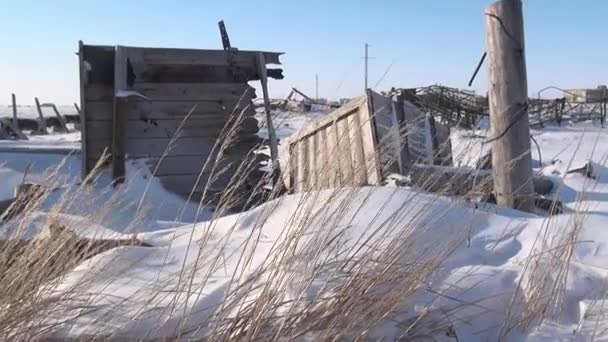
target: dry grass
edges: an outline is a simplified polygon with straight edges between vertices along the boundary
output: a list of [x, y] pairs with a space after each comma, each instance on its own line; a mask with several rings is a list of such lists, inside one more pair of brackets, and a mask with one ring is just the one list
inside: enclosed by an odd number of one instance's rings
[[[102, 205], [92, 205], [99, 199], [94, 186], [103, 164], [102, 160], [88, 179], [56, 199], [50, 208], [45, 207], [57, 175], [52, 172], [48, 175], [46, 190], [42, 189], [10, 223], [12, 237], [0, 246], [0, 307], [0, 340], [18, 340], [52, 338], [72, 329], [80, 318], [92, 315], [94, 329], [79, 332], [81, 336], [103, 340], [125, 338], [109, 329], [147, 319], [152, 311], [158, 318], [137, 336], [141, 339], [153, 339], [159, 336], [175, 339], [197, 337], [210, 340], [278, 340], [299, 338], [317, 340], [365, 340], [388, 321], [399, 328], [398, 337], [407, 339], [434, 334], [452, 334], [457, 310], [479, 306], [476, 315], [484, 315], [483, 305], [451, 298], [457, 305], [443, 309], [430, 305], [448, 296], [434, 284], [443, 272], [442, 263], [458, 248], [467, 248], [474, 222], [467, 221], [460, 229], [448, 229], [437, 235], [438, 224], [456, 213], [469, 213], [473, 218], [479, 209], [459, 199], [448, 200], [438, 195], [429, 196], [420, 192], [405, 196], [396, 188], [379, 204], [373, 187], [361, 189], [342, 186], [328, 190], [317, 189], [300, 195], [294, 210], [262, 261], [256, 257], [273, 213], [287, 203], [283, 188], [276, 186], [269, 193], [261, 189], [276, 180], [269, 176], [260, 180], [253, 191], [245, 194], [242, 190], [253, 168], [253, 158], [246, 159], [230, 177], [230, 183], [218, 199], [206, 191], [225, 171], [219, 163], [228, 147], [234, 142], [242, 113], [233, 113], [234, 117], [214, 146], [214, 158], [207, 161], [199, 176], [199, 182], [205, 182], [203, 194], [191, 193], [188, 199], [200, 198], [199, 212], [212, 203], [216, 209], [214, 217], [203, 230], [193, 223], [185, 253], [194, 258], [182, 261], [178, 271], [148, 283], [136, 294], [110, 302], [99, 301], [92, 289], [103, 290], [117, 285], [111, 282], [125, 274], [116, 274], [101, 285], [96, 277], [107, 265], [91, 268], [66, 286], [66, 276], [85, 260], [100, 252], [93, 238], [84, 244], [72, 234], [97, 223], [104, 225], [121, 205], [119, 189]], [[534, 253], [527, 260], [520, 287], [525, 294], [513, 293], [505, 306], [505, 319], [500, 330], [502, 338], [514, 329], [523, 329], [539, 324], [552, 308], [559, 309], [574, 245], [584, 217], [584, 208], [578, 208], [570, 229], [559, 241], [550, 241], [552, 218], [548, 217]], [[230, 279], [202, 321], [198, 304], [216, 272], [226, 268], [226, 260], [235, 248], [229, 244], [246, 219], [249, 234], [237, 251]], [[229, 228], [220, 219], [238, 202], [254, 208], [261, 199], [268, 202], [254, 215], [241, 214]], [[89, 202], [92, 208], [84, 220], [67, 226], [60, 215], [73, 206]], [[23, 242], [24, 233], [35, 223], [48, 230], [63, 224], [66, 229], [58, 234], [37, 237], [33, 242]], [[422, 294], [434, 298], [426, 308], [413, 313], [412, 308]], [[131, 224], [134, 228], [145, 213], [142, 196]], [[352, 229], [362, 217], [370, 219], [367, 230], [353, 234]], [[468, 198], [477, 198], [487, 185], [477, 183]], [[424, 188], [429, 188], [442, 177], [428, 177]], [[137, 309], [124, 316], [121, 307], [130, 305]], [[203, 171], [211, 170], [211, 178], [203, 178]], [[177, 321], [169, 332], [165, 323]], [[176, 222], [181, 220], [184, 211], [176, 213]], [[47, 214], [39, 220], [42, 207]], [[430, 212], [436, 205], [441, 211]], [[494, 327], [477, 327], [481, 330]]]

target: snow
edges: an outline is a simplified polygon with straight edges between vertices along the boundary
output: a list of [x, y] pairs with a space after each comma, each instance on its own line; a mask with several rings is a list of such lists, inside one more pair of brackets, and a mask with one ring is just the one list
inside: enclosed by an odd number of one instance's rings
[[[403, 324], [425, 313], [419, 322], [422, 328], [447, 318], [459, 341], [485, 341], [590, 340], [608, 327], [608, 319], [602, 309], [608, 298], [608, 173], [604, 165], [608, 154], [608, 131], [591, 122], [548, 127], [531, 131], [541, 150], [541, 157], [533, 144], [534, 172], [551, 176], [559, 185], [555, 195], [564, 203], [565, 213], [548, 218], [486, 204], [477, 205], [456, 199], [420, 193], [414, 189], [394, 186], [399, 179], [394, 177], [393, 186], [320, 191], [309, 195], [288, 195], [246, 212], [209, 220], [212, 214], [209, 210], [196, 218], [197, 206], [165, 191], [141, 163], [128, 163], [129, 183], [117, 189], [109, 189], [106, 177], [62, 216], [69, 226], [83, 227], [77, 233], [86, 236], [120, 236], [134, 232], [154, 248], [120, 247], [100, 254], [82, 263], [65, 278], [56, 291], [67, 291], [86, 276], [88, 280], [78, 290], [97, 310], [76, 312], [73, 317], [48, 316], [45, 320], [50, 323], [74, 318], [73, 322], [53, 334], [58, 338], [76, 337], [94, 333], [131, 339], [151, 334], [156, 338], [170, 337], [179, 329], [199, 328], [190, 337], [200, 337], [208, 332], [207, 320], [235, 287], [250, 279], [262, 282], [269, 277], [277, 248], [287, 243], [287, 237], [299, 228], [303, 237], [280, 272], [284, 272], [283, 283], [274, 285], [288, 299], [297, 297], [305, 287], [307, 297], [314, 298], [331, 275], [353, 255], [341, 252], [360, 249], [356, 256], [363, 258], [377, 254], [369, 246], [376, 240], [380, 250], [390, 247], [391, 238], [404, 234], [416, 237], [416, 243], [403, 251], [402, 261], [429, 260], [455, 242], [460, 242], [413, 297], [397, 306], [394, 315], [370, 331], [370, 338], [393, 340], [403, 332]], [[43, 177], [48, 168], [64, 159], [62, 176], [78, 175], [80, 162], [78, 155], [0, 153], [0, 178], [6, 180], [0, 190], [0, 197], [7, 198], [20, 180], [29, 161], [34, 161], [30, 177]], [[474, 131], [453, 131], [452, 138], [455, 158], [465, 165], [473, 165], [491, 147], [482, 144], [489, 132], [482, 127]], [[547, 304], [545, 321], [510, 329], [533, 303], [534, 287], [540, 283], [547, 294], [559, 284], [559, 311], [551, 301]], [[337, 232], [341, 233], [329, 253], [337, 259], [330, 269], [311, 278], [306, 264], [314, 261], [307, 247], [317, 246]], [[324, 116], [318, 113], [279, 113], [274, 120], [281, 141], [308, 123]], [[117, 207], [125, 209], [114, 217], [101, 217], [88, 226], [77, 221], [119, 198]], [[571, 247], [571, 258], [566, 265], [567, 277], [562, 274], [553, 259], [556, 250], [566, 245]], [[579, 174], [566, 174], [567, 170], [583, 165], [592, 160], [596, 180]], [[137, 212], [137, 204], [144, 191], [150, 209], [140, 221], [130, 223]], [[192, 292], [198, 294], [186, 299], [184, 284], [177, 281], [184, 269], [192, 276]], [[34, 138], [29, 144], [71, 144], [73, 136], [44, 142]], [[54, 196], [68, 193], [77, 181], [64, 180]], [[299, 212], [304, 206], [321, 212], [311, 218]], [[446, 329], [428, 333], [445, 339]], [[188, 214], [180, 219], [177, 214], [184, 205]], [[245, 255], [251, 256], [246, 267], [240, 259]], [[254, 299], [260, 291], [253, 291], [248, 299]], [[221, 265], [211, 264], [209, 260], [221, 260]], [[539, 279], [540, 271], [546, 272], [547, 278]]]

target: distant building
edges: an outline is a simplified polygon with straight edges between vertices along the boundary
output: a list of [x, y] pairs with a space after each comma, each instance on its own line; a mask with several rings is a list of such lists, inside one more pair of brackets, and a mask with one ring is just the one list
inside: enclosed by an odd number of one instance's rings
[[596, 103], [608, 100], [608, 87], [605, 85], [601, 85], [594, 89], [568, 89], [565, 96], [567, 100], [571, 102], [588, 103]]

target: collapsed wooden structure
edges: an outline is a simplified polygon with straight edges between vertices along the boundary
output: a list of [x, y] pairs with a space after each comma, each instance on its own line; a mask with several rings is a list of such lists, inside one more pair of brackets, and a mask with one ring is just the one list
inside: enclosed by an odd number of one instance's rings
[[201, 192], [211, 175], [210, 166], [203, 170], [206, 160], [213, 160], [218, 156], [214, 146], [227, 125], [238, 124], [238, 133], [216, 167], [224, 171], [224, 175], [214, 175], [210, 189], [223, 190], [233, 172], [259, 142], [257, 135], [258, 126], [252, 101], [256, 96], [255, 91], [247, 82], [268, 77], [279, 79], [283, 78], [281, 69], [266, 69], [266, 64], [280, 64], [279, 57], [281, 53], [256, 51], [181, 49], [86, 45], [80, 42], [79, 50], [80, 66], [82, 140], [82, 176], [90, 172], [105, 152], [111, 155], [112, 173], [115, 180], [120, 181], [126, 177], [125, 159], [144, 159], [167, 189], [179, 193]]
[[[75, 130], [79, 130], [80, 115], [66, 114], [62, 114], [54, 103], [40, 103], [37, 97], [34, 100], [38, 117], [37, 119], [19, 117], [18, 108], [15, 93], [11, 97], [12, 103], [11, 107], [12, 117], [0, 117], [0, 139], [27, 140], [27, 134], [48, 134], [48, 128], [52, 128], [54, 132], [69, 133], [68, 124], [72, 124]], [[43, 112], [43, 108], [49, 108], [53, 110], [54, 116], [45, 116]], [[79, 112], [78, 106], [76, 109]]]
[[409, 102], [399, 93], [389, 98], [368, 89], [365, 95], [352, 100], [327, 116], [327, 118], [314, 123], [289, 139], [287, 143], [288, 155], [288, 162], [283, 163], [283, 178], [288, 188], [296, 192], [350, 185], [354, 186], [379, 184], [388, 175], [392, 173], [406, 174], [410, 167], [417, 163], [438, 164], [451, 164], [449, 137], [449, 129], [437, 123]]

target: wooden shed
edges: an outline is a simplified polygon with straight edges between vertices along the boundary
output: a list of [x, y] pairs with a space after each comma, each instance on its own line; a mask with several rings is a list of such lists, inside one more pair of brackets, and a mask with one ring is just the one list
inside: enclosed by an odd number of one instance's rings
[[[224, 127], [238, 117], [238, 133], [234, 142], [225, 153], [222, 167], [234, 169], [259, 141], [257, 136], [258, 126], [252, 101], [256, 97], [255, 90], [247, 82], [260, 79], [262, 71], [275, 80], [283, 78], [281, 69], [266, 69], [266, 64], [280, 64], [279, 57], [281, 53], [252, 51], [155, 48], [86, 45], [80, 42], [79, 51], [80, 69], [82, 141], [82, 176], [90, 172], [104, 152], [110, 153], [113, 176], [118, 182], [125, 178], [125, 159], [145, 159], [165, 187], [177, 193], [189, 193], [196, 183], [198, 191], [205, 183], [210, 171], [204, 169], [201, 179], [197, 180], [206, 160], [213, 157], [213, 147]], [[219, 190], [225, 185], [228, 177], [220, 177], [212, 186]]]
[[287, 143], [287, 162], [283, 163], [283, 178], [288, 188], [295, 192], [344, 186], [378, 185], [387, 176], [392, 173], [406, 174], [411, 166], [417, 163], [434, 164], [442, 164], [446, 147], [449, 143], [449, 129], [445, 132], [444, 127], [436, 123], [419, 109], [399, 96], [392, 98], [386, 97], [369, 89], [365, 95], [352, 100], [330, 114], [326, 118], [314, 123], [292, 136]]

